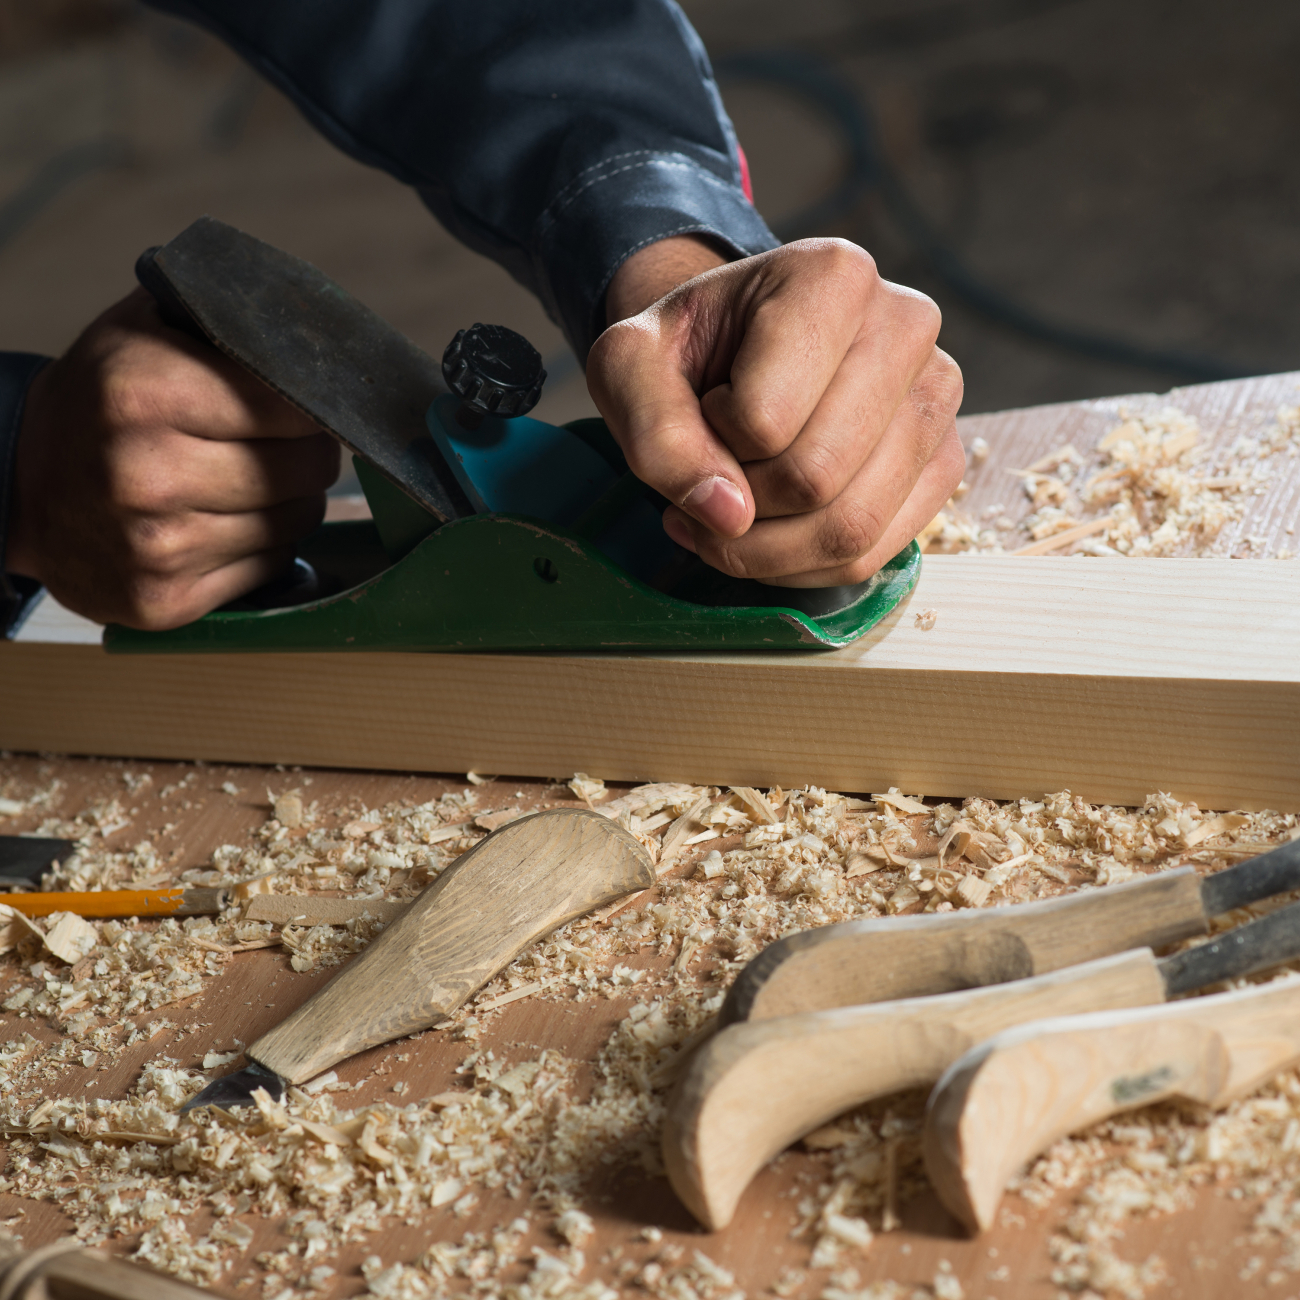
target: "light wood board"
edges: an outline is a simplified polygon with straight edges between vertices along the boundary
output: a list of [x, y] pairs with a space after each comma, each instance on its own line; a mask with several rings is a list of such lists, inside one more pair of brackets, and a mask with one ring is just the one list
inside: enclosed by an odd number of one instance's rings
[[[912, 599], [860, 644], [831, 654], [438, 656], [342, 654], [118, 658], [97, 649], [95, 628], [46, 602], [15, 644], [0, 644], [0, 747], [15, 750], [347, 766], [404, 771], [482, 771], [753, 784], [804, 784], [868, 792], [894, 785], [917, 794], [1012, 797], [1067, 787], [1091, 800], [1133, 804], [1159, 788], [1211, 807], [1300, 809], [1300, 668], [1291, 652], [1300, 618], [1300, 566], [1269, 559], [1196, 561], [930, 556]], [[1200, 420], [1206, 446], [1217, 456], [1241, 436], [1265, 430], [1300, 399], [1300, 375], [1292, 374], [966, 418], [959, 422], [965, 443], [985, 438], [991, 454], [970, 466], [962, 508], [973, 518], [1022, 519], [1031, 506], [1010, 471], [1071, 442], [1093, 468], [1095, 443], [1125, 413], [1174, 406]], [[1214, 545], [1223, 556], [1264, 557], [1299, 547], [1300, 460], [1286, 453]], [[923, 609], [938, 611], [932, 631], [915, 626]]]
[[[842, 790], [901, 789], [933, 795], [1015, 797], [1068, 788], [1093, 801], [1133, 804], [1160, 788], [1213, 808], [1300, 808], [1300, 566], [1273, 562], [932, 556], [912, 597], [860, 642], [833, 653], [697, 655], [494, 655], [344, 654], [109, 656], [96, 646], [22, 641], [0, 647], [0, 677], [6, 685], [0, 744], [5, 749], [428, 771], [485, 771], [762, 785], [811, 783]], [[931, 631], [916, 625], [921, 608], [938, 611]]]

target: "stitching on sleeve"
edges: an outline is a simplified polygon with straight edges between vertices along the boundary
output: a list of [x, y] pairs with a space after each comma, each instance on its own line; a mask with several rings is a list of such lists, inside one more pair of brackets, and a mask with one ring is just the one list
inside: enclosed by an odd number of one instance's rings
[[[535, 229], [539, 237], [553, 226], [563, 211], [572, 205], [584, 193], [600, 183], [629, 172], [651, 168], [691, 172], [700, 179], [729, 194], [740, 194], [739, 190], [729, 181], [722, 179], [684, 155], [655, 153], [648, 151], [637, 151], [610, 158], [590, 168], [563, 190], [538, 218]], [[638, 157], [642, 160], [609, 169], [609, 165], [623, 158]]]

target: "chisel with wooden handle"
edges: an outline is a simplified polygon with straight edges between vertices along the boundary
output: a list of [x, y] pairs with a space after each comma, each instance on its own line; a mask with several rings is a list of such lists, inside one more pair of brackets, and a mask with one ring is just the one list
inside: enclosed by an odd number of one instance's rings
[[914, 999], [875, 1003], [728, 1025], [696, 1050], [670, 1099], [663, 1137], [663, 1156], [674, 1191], [703, 1224], [715, 1231], [730, 1221], [743, 1191], [759, 1168], [789, 1144], [843, 1111], [882, 1095], [934, 1082], [964, 1051], [1006, 1028], [1047, 1016], [1149, 1005], [1300, 957], [1300, 903], [1295, 903], [1199, 946], [1159, 960], [1145, 947], [1028, 979]]
[[1201, 879], [1190, 866], [1053, 899], [1001, 908], [851, 921], [793, 934], [770, 945], [745, 967], [729, 992], [719, 1017], [721, 1025], [825, 1008], [914, 997], [1022, 979], [1136, 947], [1159, 948], [1207, 931], [1209, 918], [1262, 899], [1300, 888], [1300, 840]]
[[445, 871], [353, 961], [287, 1019], [245, 1049], [250, 1065], [207, 1086], [183, 1107], [247, 1105], [260, 1087], [279, 1100], [289, 1084], [300, 1084], [359, 1051], [439, 1024], [533, 942], [574, 918], [655, 882], [648, 852], [631, 834], [601, 814], [585, 810], [557, 810], [526, 816], [494, 832]]
[[65, 1238], [26, 1252], [15, 1241], [0, 1241], [0, 1295], [7, 1300], [105, 1300], [208, 1300], [216, 1294], [95, 1249], [86, 1249], [76, 1238]]
[[1300, 1062], [1300, 977], [1293, 976], [1264, 985], [1165, 1006], [1040, 1020], [996, 1035], [956, 1060], [935, 1088], [927, 1108], [924, 1139], [925, 1167], [944, 1205], [975, 1232], [991, 1226], [1008, 1179], [1056, 1140], [1120, 1112], [1175, 1097], [1218, 1108], [1249, 1094], [1279, 1072]]

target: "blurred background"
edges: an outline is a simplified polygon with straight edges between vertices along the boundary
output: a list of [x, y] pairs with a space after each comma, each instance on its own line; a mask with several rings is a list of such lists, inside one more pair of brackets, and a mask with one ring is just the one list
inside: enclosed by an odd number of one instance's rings
[[[932, 294], [945, 312], [941, 341], [967, 375], [966, 413], [1166, 387], [1184, 381], [1300, 368], [1300, 5], [1271, 0], [1232, 5], [1193, 0], [691, 0], [684, 6], [709, 47], [752, 170], [757, 205], [780, 235], [841, 234], [868, 247], [887, 276]], [[95, 314], [131, 289], [134, 257], [207, 212], [311, 260], [436, 355], [457, 329], [480, 318], [513, 326], [536, 342], [553, 375], [537, 415], [558, 421], [594, 412], [575, 362], [535, 302], [500, 270], [450, 240], [409, 191], [334, 151], [288, 104], [210, 37], [126, 0], [0, 0], [0, 347], [58, 353]]]

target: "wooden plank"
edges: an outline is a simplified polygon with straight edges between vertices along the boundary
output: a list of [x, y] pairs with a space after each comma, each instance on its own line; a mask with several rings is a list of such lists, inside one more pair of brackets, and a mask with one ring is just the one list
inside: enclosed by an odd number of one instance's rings
[[[205, 656], [108, 656], [94, 646], [21, 642], [0, 646], [0, 678], [7, 684], [0, 747], [19, 750], [394, 769], [568, 774], [580, 770], [607, 777], [759, 785], [812, 783], [840, 790], [902, 789], [936, 795], [1014, 798], [1067, 787], [1094, 802], [1137, 803], [1158, 788], [1212, 808], [1300, 809], [1300, 667], [1292, 649], [1300, 640], [1300, 566], [1265, 562], [932, 556], [912, 597], [861, 642], [836, 652], [771, 655], [448, 656], [356, 653]], [[917, 624], [922, 609], [938, 611], [930, 631]]]

